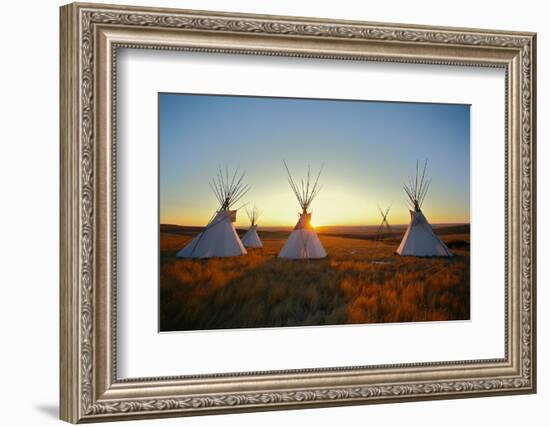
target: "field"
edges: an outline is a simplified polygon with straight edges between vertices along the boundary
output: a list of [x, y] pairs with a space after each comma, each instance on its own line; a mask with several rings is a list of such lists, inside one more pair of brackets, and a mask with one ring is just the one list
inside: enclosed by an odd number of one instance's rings
[[290, 231], [265, 230], [258, 232], [265, 247], [240, 257], [203, 260], [176, 259], [175, 254], [201, 230], [197, 228], [161, 225], [160, 234], [160, 331], [167, 331], [368, 323], [457, 320], [470, 319], [470, 280], [469, 225], [442, 226], [433, 229], [455, 254], [453, 258], [421, 258], [395, 256], [394, 252], [404, 232], [404, 228], [379, 236], [372, 230], [318, 228], [319, 237], [329, 256], [322, 260], [298, 261], [278, 259], [277, 255]]

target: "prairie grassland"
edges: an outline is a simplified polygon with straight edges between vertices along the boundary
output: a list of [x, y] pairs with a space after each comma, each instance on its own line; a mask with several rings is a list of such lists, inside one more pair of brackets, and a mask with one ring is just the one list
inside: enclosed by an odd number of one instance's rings
[[455, 256], [451, 258], [424, 258], [394, 256], [402, 232], [381, 241], [371, 240], [362, 236], [355, 237], [321, 234], [320, 238], [329, 256], [322, 260], [300, 261], [278, 259], [277, 255], [289, 234], [281, 232], [259, 232], [265, 248], [259, 250], [250, 250], [246, 256], [205, 260], [176, 259], [174, 254], [196, 235], [169, 229], [161, 230], [160, 243], [160, 321], [161, 331], [343, 324], [457, 320], [470, 319], [470, 286], [469, 227], [439, 236], [449, 245]]

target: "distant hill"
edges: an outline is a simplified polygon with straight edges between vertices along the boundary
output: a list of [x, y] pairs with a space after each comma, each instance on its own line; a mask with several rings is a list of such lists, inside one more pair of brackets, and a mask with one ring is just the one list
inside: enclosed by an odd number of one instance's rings
[[[328, 235], [347, 238], [366, 240], [382, 238], [385, 239], [400, 239], [406, 229], [406, 225], [392, 226], [393, 230], [389, 232], [377, 233], [378, 226], [323, 226], [315, 228], [319, 235]], [[175, 224], [160, 224], [160, 232], [181, 235], [193, 236], [204, 230], [204, 227], [173, 225]], [[432, 226], [436, 232], [440, 236], [470, 233], [470, 224], [437, 224]], [[275, 228], [273, 230], [259, 229], [259, 235], [263, 238], [278, 238], [288, 235], [292, 229], [292, 226], [287, 229]], [[246, 232], [246, 228], [237, 228], [238, 235], [242, 235]]]
[[204, 227], [190, 226], [185, 226], [169, 224], [160, 224], [160, 232], [166, 233], [186, 235], [195, 234], [204, 230]]
[[[160, 224], [160, 232], [172, 234], [181, 235], [193, 236], [203, 231], [205, 227], [189, 226], [185, 226], [170, 224]], [[267, 230], [259, 229], [258, 234], [263, 238], [279, 238], [283, 236], [287, 236], [290, 232], [292, 228], [289, 227], [288, 230], [275, 229], [273, 230]], [[247, 230], [247, 228], [237, 228], [237, 232], [241, 237]]]
[[[321, 227], [317, 229], [318, 234], [323, 235], [323, 234], [347, 238], [367, 240], [374, 239], [401, 239], [407, 227], [403, 225], [399, 225], [397, 226], [392, 226], [392, 231], [385, 231], [378, 233], [378, 226], [358, 227], [349, 227], [349, 231], [346, 231], [344, 227], [337, 227], [333, 228], [329, 227]], [[431, 225], [437, 234], [441, 236], [459, 234], [470, 234], [470, 224], [459, 224], [445, 225]]]

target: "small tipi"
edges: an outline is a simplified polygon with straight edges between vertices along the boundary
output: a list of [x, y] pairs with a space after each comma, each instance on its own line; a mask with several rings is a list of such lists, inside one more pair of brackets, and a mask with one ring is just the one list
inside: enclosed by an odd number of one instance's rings
[[390, 206], [383, 210], [379, 207], [378, 209], [382, 217], [382, 221], [378, 228], [377, 233], [377, 237], [381, 237], [381, 233], [386, 232], [391, 232], [392, 230], [387, 218], [390, 210], [391, 206]]
[[187, 245], [176, 254], [176, 258], [202, 258], [225, 257], [237, 256], [246, 254], [247, 252], [238, 236], [234, 224], [236, 220], [237, 209], [231, 210], [231, 207], [235, 205], [248, 191], [249, 187], [243, 183], [245, 173], [238, 175], [238, 168], [231, 177], [226, 168], [225, 175], [219, 167], [217, 176], [210, 182], [210, 186], [221, 206], [207, 225], [206, 228]]
[[250, 227], [245, 234], [241, 240], [245, 248], [262, 248], [263, 245], [258, 235], [257, 230], [257, 225], [256, 223], [259, 217], [259, 213], [255, 205], [251, 210], [247, 209], [246, 211], [248, 216], [251, 223]]
[[288, 181], [302, 209], [297, 223], [279, 254], [278, 258], [297, 259], [314, 259], [325, 258], [327, 255], [311, 223], [311, 213], [307, 213], [310, 205], [321, 189], [318, 183], [322, 170], [321, 168], [313, 185], [310, 185], [310, 167], [308, 166], [306, 182], [302, 180], [300, 187], [296, 185], [285, 161], [284, 163], [288, 177]]
[[426, 161], [421, 176], [419, 177], [418, 161], [416, 167], [416, 175], [414, 179], [410, 177], [409, 184], [404, 184], [404, 189], [408, 197], [411, 209], [410, 212], [411, 220], [396, 253], [400, 255], [421, 256], [454, 256], [445, 244], [434, 232], [431, 226], [421, 211], [421, 207], [426, 195], [431, 180], [426, 179], [427, 159]]

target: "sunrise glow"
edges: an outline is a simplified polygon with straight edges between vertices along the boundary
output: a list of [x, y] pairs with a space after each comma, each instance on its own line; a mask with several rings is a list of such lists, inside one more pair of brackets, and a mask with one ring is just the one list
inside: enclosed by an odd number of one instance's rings
[[[258, 227], [293, 227], [299, 218], [300, 206], [288, 183], [283, 161], [287, 162], [295, 180], [299, 182], [306, 177], [308, 164], [315, 173], [324, 164], [320, 180], [322, 188], [310, 207], [312, 227], [378, 225], [380, 221], [379, 207], [392, 207], [387, 219], [393, 224], [407, 224], [410, 218], [403, 185], [414, 172], [415, 161], [429, 159], [429, 175], [433, 179], [422, 210], [432, 223], [469, 223], [469, 209], [469, 106], [461, 105], [309, 100], [270, 98], [159, 94], [160, 141], [160, 223], [203, 227], [219, 207], [209, 184], [219, 166], [246, 171], [245, 181], [251, 187], [241, 205], [255, 204], [261, 212]], [[249, 221], [242, 208], [237, 215], [236, 226], [245, 228]]]

